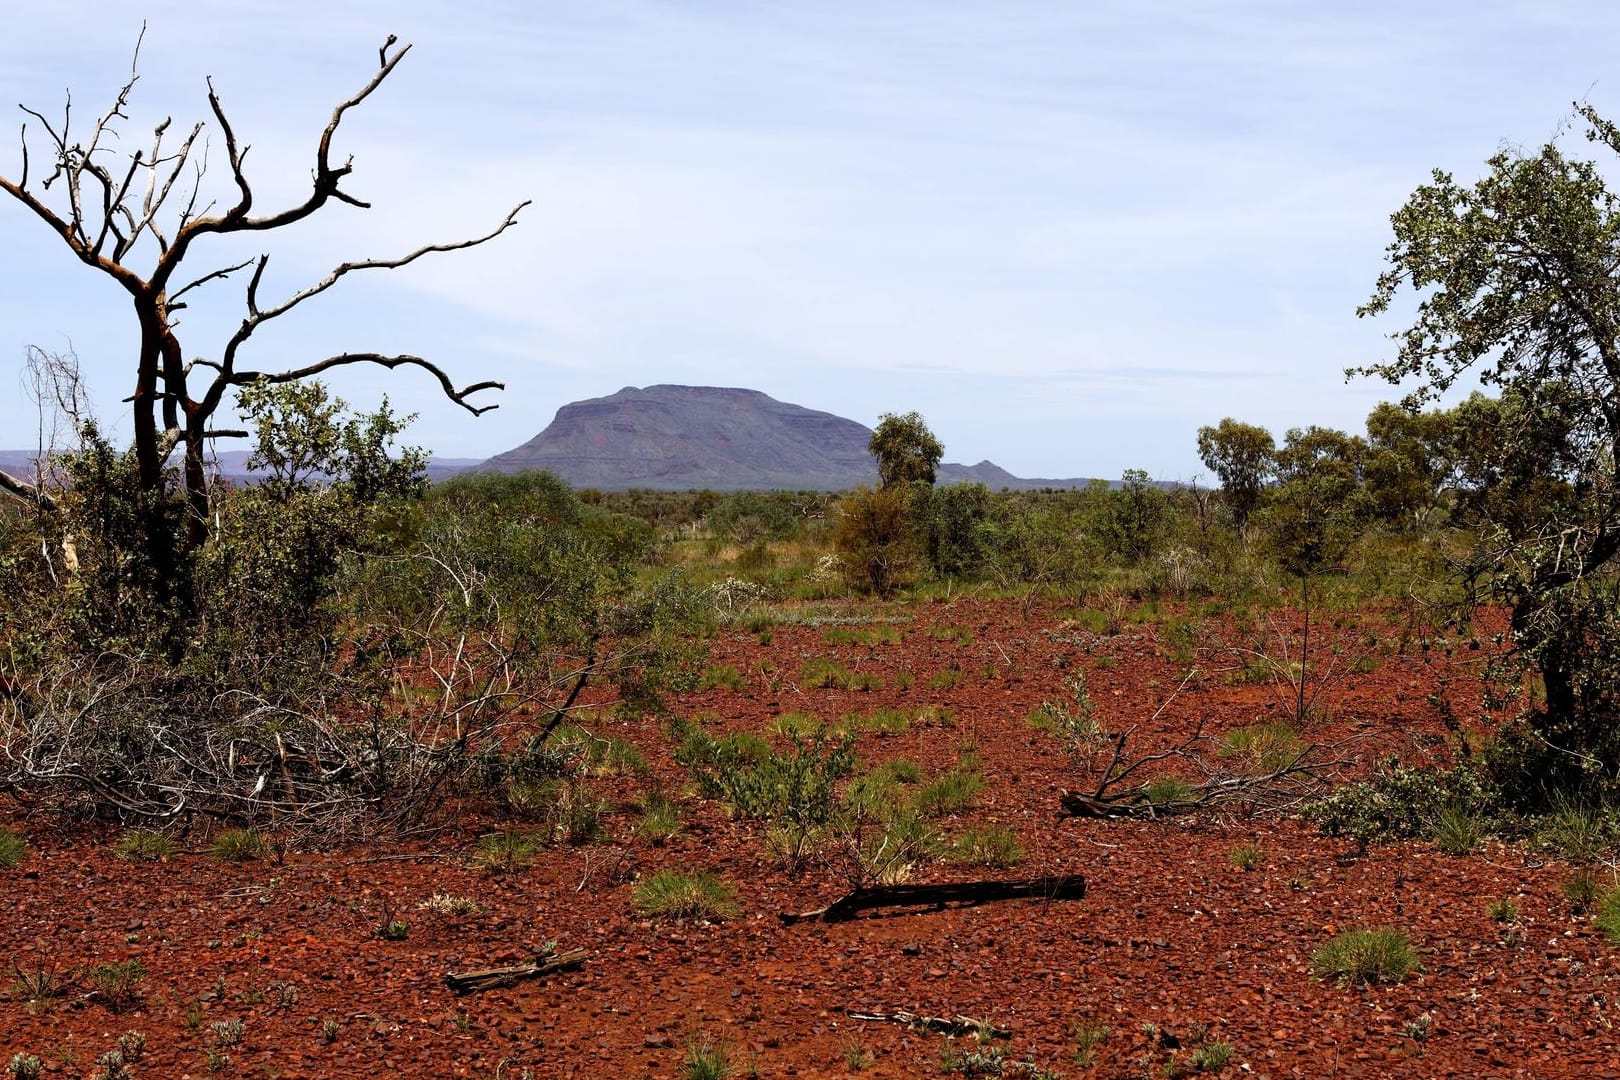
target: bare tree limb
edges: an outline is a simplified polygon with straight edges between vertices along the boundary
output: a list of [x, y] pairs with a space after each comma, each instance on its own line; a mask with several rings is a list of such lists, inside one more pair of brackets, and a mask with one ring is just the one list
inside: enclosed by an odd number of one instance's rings
[[60, 512], [59, 504], [46, 492], [36, 485], [28, 483], [12, 476], [4, 470], [0, 470], [0, 489], [36, 505], [53, 515]]
[[341, 366], [365, 363], [378, 365], [390, 369], [406, 366], [420, 367], [436, 377], [450, 400], [466, 409], [474, 415], [480, 415], [499, 407], [498, 403], [480, 406], [465, 400], [471, 395], [487, 389], [505, 389], [504, 382], [489, 380], [473, 383], [458, 389], [447, 373], [433, 363], [423, 358], [411, 355], [388, 356], [372, 353], [347, 353], [327, 358], [301, 368], [276, 373], [238, 372], [229, 381], [234, 385], [245, 385], [262, 379], [272, 383], [292, 382], [311, 377]]

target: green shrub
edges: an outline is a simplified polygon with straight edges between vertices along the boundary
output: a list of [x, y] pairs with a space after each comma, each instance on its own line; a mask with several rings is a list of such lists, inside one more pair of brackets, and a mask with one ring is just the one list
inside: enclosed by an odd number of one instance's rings
[[1393, 755], [1383, 760], [1371, 780], [1349, 784], [1304, 807], [1304, 816], [1315, 821], [1325, 835], [1350, 837], [1362, 850], [1373, 840], [1427, 836], [1442, 812], [1453, 809], [1482, 814], [1494, 803], [1494, 793], [1467, 764], [1447, 770], [1403, 766]]
[[776, 716], [767, 727], [772, 734], [786, 738], [809, 738], [827, 726], [820, 718], [810, 713], [801, 711], [793, 711]]
[[19, 866], [28, 855], [28, 844], [24, 837], [10, 829], [0, 829], [0, 868], [10, 869]]
[[1520, 910], [1517, 904], [1505, 898], [1499, 898], [1491, 901], [1487, 908], [1487, 913], [1493, 921], [1501, 923], [1512, 923], [1518, 921]]
[[831, 689], [848, 690], [853, 688], [853, 676], [848, 669], [836, 661], [824, 658], [818, 658], [805, 662], [800, 668], [800, 685], [806, 689]]
[[115, 855], [130, 862], [144, 862], [157, 861], [174, 855], [178, 849], [174, 843], [162, 833], [153, 830], [128, 830], [113, 844], [112, 849]]
[[949, 690], [960, 686], [964, 678], [962, 672], [955, 668], [948, 668], [938, 672], [929, 678], [928, 685], [932, 690]]
[[1073, 1055], [1074, 1063], [1082, 1067], [1089, 1067], [1095, 1064], [1098, 1049], [1108, 1043], [1112, 1036], [1112, 1028], [1106, 1024], [1095, 1022], [1087, 1022], [1075, 1026], [1071, 1031], [1076, 1043], [1076, 1049]]
[[1094, 716], [1094, 703], [1089, 693], [1088, 683], [1083, 673], [1076, 672], [1065, 679], [1064, 684], [1069, 693], [1070, 702], [1044, 701], [1032, 709], [1027, 718], [1028, 724], [1035, 729], [1049, 732], [1061, 738], [1071, 753], [1079, 753], [1105, 736]]
[[563, 787], [561, 796], [554, 805], [552, 820], [553, 832], [572, 846], [583, 846], [596, 842], [602, 835], [601, 817], [608, 805], [583, 783], [571, 783]]
[[652, 918], [721, 920], [734, 917], [741, 912], [734, 889], [714, 872], [665, 869], [648, 876], [637, 885], [633, 893], [632, 902], [636, 912], [644, 917]]
[[250, 829], [227, 829], [215, 836], [209, 848], [210, 854], [218, 860], [229, 862], [241, 862], [262, 858], [267, 854], [269, 846], [262, 834]]
[[1537, 845], [1572, 862], [1589, 862], [1597, 859], [1613, 846], [1615, 832], [1612, 817], [1598, 809], [1584, 804], [1566, 801], [1558, 804], [1548, 813], [1533, 819], [1532, 832]]
[[903, 734], [908, 731], [911, 725], [911, 717], [904, 712], [893, 708], [881, 707], [864, 714], [856, 712], [849, 713], [840, 719], [839, 726], [846, 731], [869, 731], [882, 736], [889, 736]]
[[907, 881], [916, 866], [936, 858], [940, 847], [939, 833], [917, 810], [902, 804], [885, 808], [882, 816], [876, 817], [881, 826], [874, 835], [866, 835], [854, 850], [855, 864], [852, 876], [856, 885], [892, 885]]
[[683, 748], [685, 761], [701, 791], [710, 797], [722, 798], [742, 817], [771, 821], [786, 817], [807, 826], [822, 826], [831, 820], [836, 808], [835, 786], [855, 765], [852, 734], [835, 737], [823, 730], [807, 738], [792, 737], [793, 752], [780, 754], [759, 739], [751, 744], [731, 734], [717, 741], [700, 732], [692, 734]]
[[1399, 982], [1421, 967], [1417, 955], [1406, 934], [1391, 927], [1347, 930], [1339, 933], [1315, 951], [1311, 958], [1311, 966], [1319, 977], [1349, 983]]
[[923, 774], [920, 766], [908, 759], [898, 758], [884, 761], [875, 767], [873, 775], [880, 775], [898, 784], [916, 784], [922, 780]]
[[1217, 1072], [1224, 1068], [1230, 1061], [1235, 1051], [1233, 1045], [1222, 1040], [1205, 1044], [1195, 1049], [1188, 1059], [1191, 1066], [1199, 1072]]

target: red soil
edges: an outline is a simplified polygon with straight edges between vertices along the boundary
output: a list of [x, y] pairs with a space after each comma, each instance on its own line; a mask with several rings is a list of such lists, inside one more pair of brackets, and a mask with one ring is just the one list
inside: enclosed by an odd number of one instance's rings
[[[1061, 1076], [1162, 1076], [1189, 1065], [1198, 1036], [1234, 1046], [1225, 1074], [1279, 1077], [1620, 1076], [1614, 951], [1559, 891], [1570, 867], [1525, 848], [1489, 842], [1471, 857], [1446, 857], [1425, 841], [1375, 847], [1364, 855], [1294, 819], [1245, 817], [1236, 809], [1153, 823], [1063, 819], [1057, 794], [1083, 782], [1055, 738], [1025, 723], [1030, 707], [1061, 694], [1064, 670], [1085, 669], [1100, 722], [1145, 751], [1169, 745], [1199, 724], [1214, 733], [1289, 711], [1276, 686], [1232, 684], [1237, 635], [1216, 619], [1177, 639], [1153, 622], [1102, 637], [1008, 604], [962, 602], [886, 610], [903, 618], [901, 644], [831, 646], [814, 626], [775, 626], [766, 645], [740, 629], [723, 635], [712, 658], [748, 673], [748, 689], [688, 695], [681, 712], [713, 711], [725, 726], [758, 730], [783, 711], [806, 710], [831, 721], [851, 710], [943, 704], [951, 718], [887, 737], [861, 735], [862, 760], [907, 756], [928, 771], [948, 769], [965, 747], [980, 754], [986, 785], [974, 809], [944, 822], [948, 830], [990, 821], [1015, 827], [1029, 857], [1006, 877], [1083, 873], [1089, 894], [1077, 903], [1024, 902], [782, 927], [776, 913], [817, 908], [848, 887], [829, 867], [790, 878], [772, 863], [755, 825], [728, 820], [718, 805], [685, 796], [686, 833], [661, 847], [632, 837], [633, 802], [647, 781], [611, 779], [607, 843], [547, 849], [529, 870], [494, 876], [466, 865], [479, 826], [452, 822], [433, 839], [224, 865], [197, 851], [145, 866], [122, 862], [107, 849], [116, 832], [94, 833], [12, 807], [0, 821], [28, 835], [34, 852], [20, 869], [0, 872], [8, 909], [0, 921], [0, 964], [29, 971], [137, 959], [148, 969], [135, 1004], [116, 1014], [82, 985], [37, 1014], [15, 992], [0, 1002], [0, 1065], [21, 1050], [41, 1056], [48, 1076], [92, 1076], [121, 1031], [145, 1033], [139, 1077], [536, 1076], [675, 1077], [694, 1037], [726, 1043], [743, 1076], [849, 1076], [858, 1050], [871, 1055], [862, 1077], [943, 1076], [946, 1052], [971, 1053], [976, 1043], [848, 1017], [848, 1011], [965, 1014], [1011, 1028], [1005, 1060], [1031, 1060]], [[1443, 714], [1431, 694], [1449, 685], [1456, 716], [1477, 716], [1466, 665], [1401, 645], [1399, 622], [1372, 614], [1329, 634], [1369, 670], [1335, 675], [1308, 738], [1362, 737], [1351, 750], [1365, 764], [1390, 751], [1420, 763], [1445, 753]], [[1312, 977], [1310, 954], [1339, 929], [1383, 924], [1406, 930], [1420, 950], [1423, 971], [1393, 987], [1341, 987]], [[743, 916], [714, 925], [649, 922], [632, 912], [633, 879], [662, 867], [714, 868], [739, 886]], [[528, 961], [549, 941], [591, 953], [579, 970], [459, 998], [444, 986], [446, 972]], [[884, 678], [882, 691], [801, 690], [799, 666], [826, 656]], [[670, 791], [682, 782], [668, 737], [651, 721], [612, 726], [639, 746]], [[474, 898], [480, 912], [456, 918], [416, 909], [434, 892]], [[210, 1071], [211, 1024], [241, 1019], [244, 1035]], [[1075, 1062], [1076, 1031], [1089, 1024], [1112, 1031], [1088, 1065]], [[411, 924], [405, 941], [382, 941], [374, 931], [386, 911]], [[915, 880], [949, 880], [986, 873], [943, 864], [921, 868]], [[1265, 862], [1249, 873], [1230, 865], [1233, 847], [1258, 845]], [[1518, 905], [1517, 922], [1493, 922], [1486, 905], [1501, 898]], [[1170, 700], [1190, 655], [1204, 672]], [[956, 687], [929, 688], [945, 669], [961, 671]], [[967, 629], [957, 640], [927, 632], [943, 625]]]

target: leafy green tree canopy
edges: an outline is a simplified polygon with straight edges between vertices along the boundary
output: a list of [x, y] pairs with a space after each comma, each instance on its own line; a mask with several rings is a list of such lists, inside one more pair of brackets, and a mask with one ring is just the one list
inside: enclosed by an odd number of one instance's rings
[[877, 460], [881, 484], [885, 487], [903, 483], [916, 482], [931, 485], [935, 482], [937, 468], [943, 456], [943, 447], [917, 411], [902, 415], [883, 413], [869, 441], [869, 450]]
[[1269, 431], [1262, 427], [1226, 418], [1217, 425], [1200, 427], [1197, 434], [1198, 452], [1201, 460], [1220, 480], [1227, 504], [1239, 528], [1243, 527], [1259, 503], [1261, 495], [1274, 468], [1275, 442]]
[[[1388, 266], [1360, 315], [1383, 315], [1408, 291], [1419, 301], [1411, 325], [1393, 335], [1395, 358], [1351, 372], [1415, 385], [1407, 402], [1427, 401], [1471, 376], [1501, 392], [1501, 402], [1474, 401], [1465, 412], [1461, 461], [1476, 479], [1479, 545], [1469, 575], [1511, 606], [1515, 645], [1542, 671], [1546, 706], [1529, 717], [1521, 775], [1525, 787], [1620, 793], [1615, 777], [1620, 766], [1620, 620], [1615, 599], [1615, 556], [1620, 553], [1620, 492], [1614, 480], [1620, 453], [1620, 214], [1596, 164], [1567, 157], [1555, 142], [1531, 154], [1506, 149], [1490, 158], [1484, 178], [1468, 185], [1439, 170], [1392, 216], [1394, 239], [1387, 249]], [[1620, 131], [1587, 106], [1577, 106], [1592, 141], [1620, 154]]]

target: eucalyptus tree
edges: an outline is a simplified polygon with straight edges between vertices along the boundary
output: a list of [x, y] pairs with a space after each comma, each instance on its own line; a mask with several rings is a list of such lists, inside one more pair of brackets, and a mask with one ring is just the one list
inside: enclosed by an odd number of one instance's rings
[[[1489, 159], [1484, 177], [1468, 184], [1439, 169], [1395, 212], [1386, 268], [1360, 315], [1383, 315], [1409, 292], [1417, 301], [1410, 325], [1392, 335], [1396, 354], [1387, 361], [1351, 371], [1413, 386], [1405, 404], [1413, 408], [1470, 379], [1501, 395], [1495, 405], [1481, 398], [1461, 413], [1471, 475], [1460, 493], [1479, 537], [1468, 575], [1483, 594], [1508, 605], [1517, 654], [1540, 670], [1546, 701], [1505, 734], [1517, 748], [1523, 797], [1532, 786], [1614, 795], [1620, 759], [1620, 605], [1616, 594], [1620, 548], [1620, 290], [1620, 212], [1597, 163], [1569, 157], [1555, 141], [1533, 152], [1502, 150]], [[1593, 145], [1620, 154], [1620, 130], [1589, 107], [1576, 107]]]

